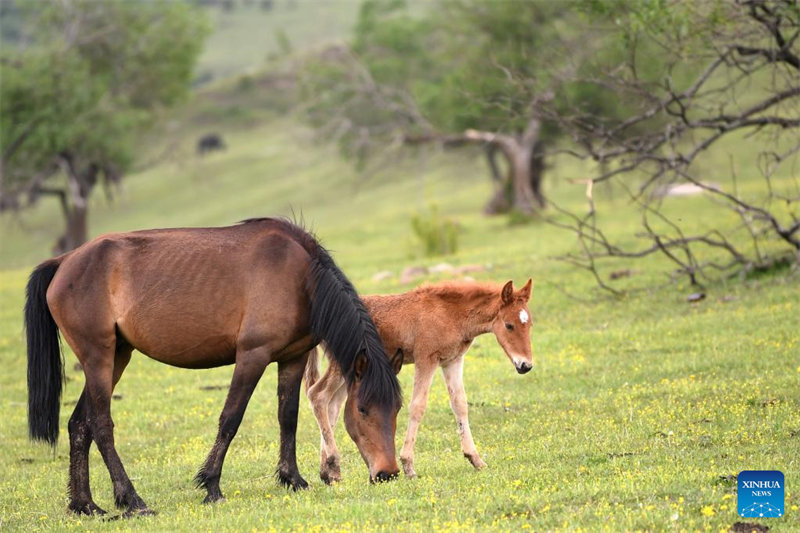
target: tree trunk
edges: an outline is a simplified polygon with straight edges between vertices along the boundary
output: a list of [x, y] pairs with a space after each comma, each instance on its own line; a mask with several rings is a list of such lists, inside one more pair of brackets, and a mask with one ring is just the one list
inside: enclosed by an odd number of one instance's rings
[[537, 209], [534, 205], [535, 200], [532, 185], [532, 174], [531, 169], [532, 147], [522, 146], [518, 146], [516, 150], [510, 155], [512, 184], [513, 182], [514, 198], [513, 205], [514, 209], [522, 213], [531, 214]]
[[66, 227], [64, 236], [64, 240], [66, 251], [72, 250], [80, 246], [86, 242], [88, 238], [87, 225], [88, 211], [85, 205], [81, 207], [73, 206], [70, 210], [65, 219]]
[[[538, 118], [531, 118], [526, 126], [524, 131], [515, 135], [503, 134], [469, 129], [460, 134], [446, 135], [429, 134], [405, 137], [404, 142], [411, 145], [437, 141], [448, 147], [461, 146], [465, 144], [481, 144], [487, 147], [487, 156], [494, 186], [494, 194], [484, 208], [484, 213], [490, 215], [508, 212], [512, 208], [526, 214], [532, 214], [547, 205], [542, 191], [542, 178], [545, 167], [543, 145], [539, 136], [541, 124]], [[495, 157], [499, 150], [508, 161], [508, 175], [502, 178]]]
[[90, 164], [87, 170], [82, 175], [76, 168], [72, 159], [68, 154], [63, 154], [61, 160], [61, 165], [67, 177], [69, 202], [66, 201], [66, 197], [62, 197], [62, 211], [65, 221], [65, 230], [63, 234], [56, 242], [53, 249], [54, 253], [64, 253], [72, 250], [84, 244], [88, 239], [88, 198], [96, 182], [99, 169], [98, 165]]
[[541, 140], [537, 140], [531, 152], [530, 169], [530, 173], [531, 187], [534, 199], [539, 209], [545, 209], [547, 204], [542, 191], [543, 174], [545, 170], [544, 149], [544, 144]]
[[496, 159], [499, 149], [496, 144], [489, 144], [486, 149], [487, 155], [487, 159], [491, 173], [494, 190], [493, 195], [484, 207], [484, 214], [491, 215], [506, 213], [511, 209], [513, 191], [510, 185], [508, 178], [502, 174]]

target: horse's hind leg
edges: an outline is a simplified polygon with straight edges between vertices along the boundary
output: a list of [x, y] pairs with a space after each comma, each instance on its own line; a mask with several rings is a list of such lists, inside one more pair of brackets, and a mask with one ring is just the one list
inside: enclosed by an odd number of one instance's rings
[[88, 418], [88, 405], [86, 401], [87, 392], [84, 388], [68, 424], [70, 444], [69, 492], [70, 500], [68, 507], [73, 513], [90, 515], [95, 514], [106, 514], [106, 512], [93, 501], [89, 481], [89, 468], [88, 459], [92, 438], [91, 430]]
[[278, 414], [281, 438], [280, 457], [277, 471], [277, 475], [281, 484], [294, 490], [304, 489], [309, 486], [299, 473], [296, 461], [296, 435], [299, 401], [302, 379], [308, 356], [307, 352], [292, 360], [279, 362], [278, 383], [278, 391], [279, 403]]
[[194, 478], [198, 487], [203, 487], [208, 491], [203, 503], [211, 503], [224, 499], [219, 484], [224, 459], [230, 444], [237, 432], [244, 415], [249, 400], [266, 367], [268, 361], [264, 353], [251, 352], [241, 355], [237, 354], [237, 362], [235, 366], [231, 384], [225, 404], [219, 420], [219, 427], [216, 440], [202, 468]]
[[111, 395], [115, 384], [130, 359], [130, 350], [120, 350], [112, 360], [108, 348], [92, 346], [77, 351], [86, 376], [86, 385], [92, 437], [95, 441], [109, 471], [113, 487], [116, 507], [127, 509], [123, 516], [153, 514], [136, 491], [122, 464], [121, 460], [115, 448], [113, 429], [113, 422], [110, 411]]
[[[70, 455], [69, 486], [70, 502], [68, 508], [77, 514], [106, 514], [106, 512], [93, 501], [89, 481], [89, 466], [88, 459], [92, 438], [92, 434], [89, 420], [88, 403], [86, 399], [87, 393], [85, 387], [68, 424], [70, 443]], [[118, 347], [115, 357], [113, 380], [114, 386], [118, 382], [125, 368], [130, 360], [132, 348], [128, 346]]]

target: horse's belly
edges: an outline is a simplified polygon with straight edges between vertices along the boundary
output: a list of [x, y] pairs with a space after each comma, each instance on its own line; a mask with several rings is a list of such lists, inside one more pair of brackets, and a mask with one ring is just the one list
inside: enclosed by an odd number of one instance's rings
[[209, 368], [235, 363], [235, 327], [226, 327], [222, 324], [200, 324], [187, 321], [159, 320], [157, 318], [133, 320], [123, 318], [117, 321], [117, 328], [127, 342], [139, 351], [158, 361], [175, 366], [187, 368]]

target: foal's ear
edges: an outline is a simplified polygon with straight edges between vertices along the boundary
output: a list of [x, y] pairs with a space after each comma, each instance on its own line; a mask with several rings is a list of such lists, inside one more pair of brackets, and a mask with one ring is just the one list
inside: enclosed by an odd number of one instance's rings
[[510, 304], [513, 299], [513, 280], [509, 280], [504, 286], [501, 292], [501, 299], [504, 304]]
[[361, 379], [365, 372], [368, 364], [368, 361], [366, 355], [363, 351], [360, 351], [356, 357], [354, 364], [354, 371], [356, 379]]
[[393, 357], [392, 357], [390, 362], [395, 374], [399, 374], [402, 368], [403, 363], [404, 359], [404, 354], [401, 348], [398, 349]]
[[519, 297], [524, 298], [527, 302], [530, 298], [533, 286], [532, 279], [529, 279], [525, 286], [521, 289], [520, 289], [518, 293]]

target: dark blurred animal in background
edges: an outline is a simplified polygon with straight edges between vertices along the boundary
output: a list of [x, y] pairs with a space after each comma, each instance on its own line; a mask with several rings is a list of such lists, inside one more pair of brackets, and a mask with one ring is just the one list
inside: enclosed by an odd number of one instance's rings
[[220, 135], [216, 133], [209, 133], [200, 138], [197, 143], [197, 153], [200, 155], [217, 150], [225, 150], [227, 147]]

